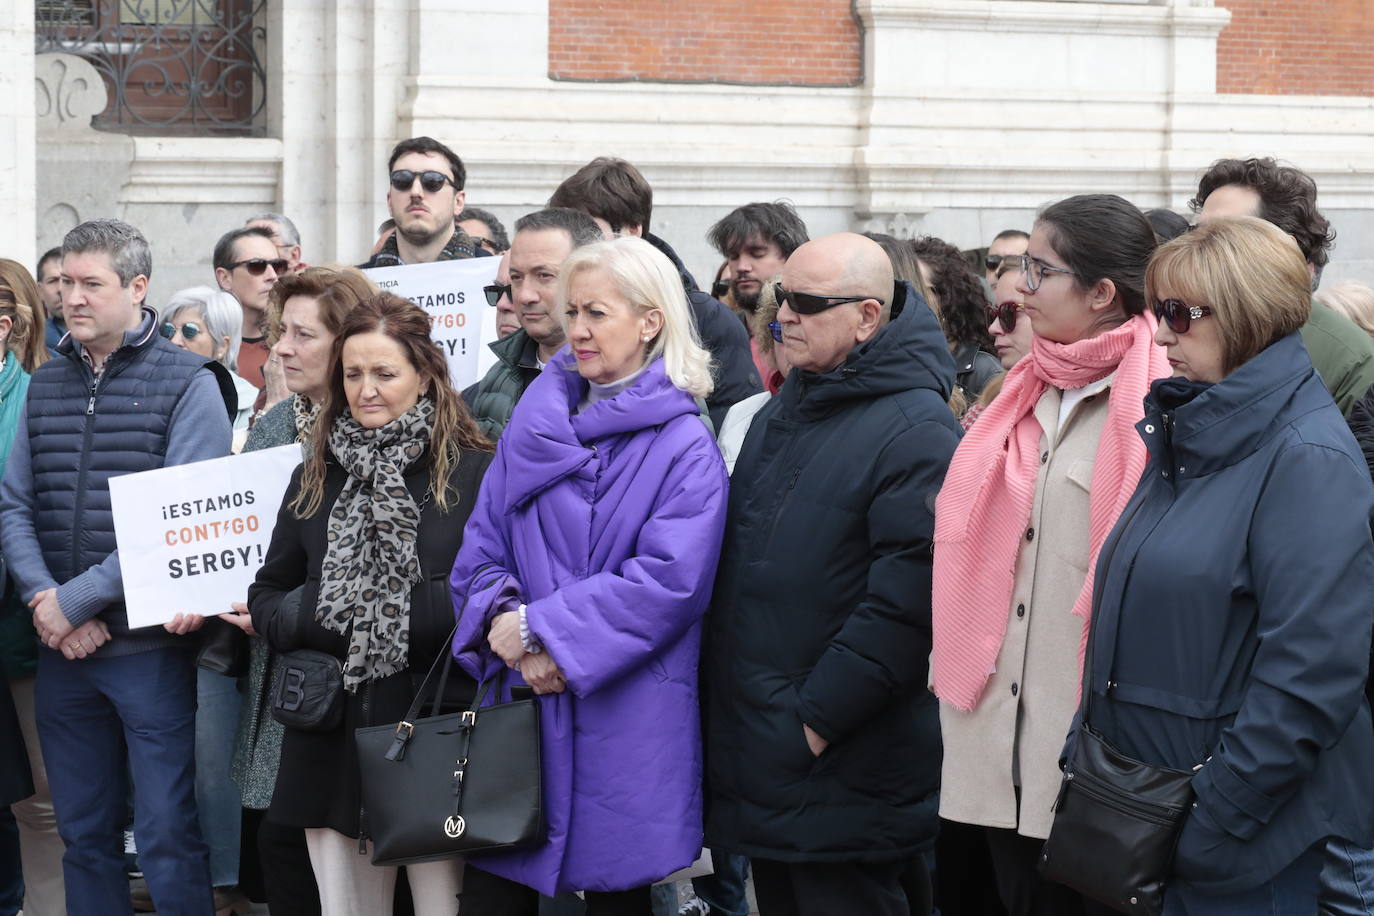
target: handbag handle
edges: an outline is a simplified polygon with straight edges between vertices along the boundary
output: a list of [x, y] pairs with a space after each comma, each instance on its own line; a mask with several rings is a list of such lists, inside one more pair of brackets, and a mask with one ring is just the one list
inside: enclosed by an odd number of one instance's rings
[[[428, 694], [430, 685], [438, 671], [439, 675], [438, 688], [433, 697], [430, 714], [437, 717], [453, 662], [452, 641], [456, 634], [457, 626], [456, 622], [444, 644], [444, 649], [432, 664], [402, 720], [397, 724], [394, 739], [385, 756], [387, 760], [403, 760], [406, 746], [413, 733], [414, 723]], [[484, 677], [475, 693], [466, 715], [475, 715], [494, 684], [499, 698], [505, 667], [499, 666], [494, 676]]]

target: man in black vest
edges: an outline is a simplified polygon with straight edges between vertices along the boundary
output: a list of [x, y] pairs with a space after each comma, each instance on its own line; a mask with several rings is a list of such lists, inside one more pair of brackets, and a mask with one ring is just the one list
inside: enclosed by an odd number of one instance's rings
[[31, 608], [40, 642], [35, 712], [58, 824], [66, 849], [63, 861], [68, 913], [98, 916], [129, 911], [129, 889], [123, 866], [121, 834], [125, 821], [125, 760], [133, 783], [140, 860], [155, 904], [163, 912], [209, 916], [213, 910], [207, 848], [199, 832], [194, 795], [195, 654], [186, 637], [203, 619], [181, 614], [164, 627], [128, 628], [107, 483], [112, 476], [224, 456], [230, 448], [230, 426], [219, 384], [203, 360], [159, 336], [155, 312], [142, 306], [152, 265], [147, 242], [137, 229], [115, 219], [81, 223], [63, 240], [61, 277], [68, 332], [55, 357], [35, 371], [0, 488], [0, 543], [14, 584]]

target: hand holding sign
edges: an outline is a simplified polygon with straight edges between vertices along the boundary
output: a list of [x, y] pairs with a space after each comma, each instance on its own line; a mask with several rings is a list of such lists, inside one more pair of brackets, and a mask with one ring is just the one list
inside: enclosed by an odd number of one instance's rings
[[133, 628], [165, 623], [169, 632], [185, 633], [199, 628], [203, 616], [224, 614], [226, 597], [245, 595], [263, 561], [279, 507], [294, 468], [300, 463], [300, 446], [292, 445], [112, 478], [110, 489], [129, 625]]

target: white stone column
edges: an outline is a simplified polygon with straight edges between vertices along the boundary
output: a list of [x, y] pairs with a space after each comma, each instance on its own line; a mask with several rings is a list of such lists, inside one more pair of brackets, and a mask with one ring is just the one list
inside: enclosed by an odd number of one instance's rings
[[13, 258], [33, 271], [37, 254], [35, 173], [36, 145], [36, 122], [34, 104], [34, 3], [24, 0], [0, 4], [0, 124], [5, 126], [0, 133], [0, 214], [0, 256]]

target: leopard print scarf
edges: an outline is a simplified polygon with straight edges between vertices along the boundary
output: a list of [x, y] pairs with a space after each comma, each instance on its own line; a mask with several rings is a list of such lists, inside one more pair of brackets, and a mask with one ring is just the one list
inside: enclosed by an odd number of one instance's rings
[[345, 689], [353, 693], [365, 681], [380, 679], [404, 670], [408, 666], [410, 591], [422, 579], [416, 544], [421, 510], [407, 488], [403, 474], [423, 453], [429, 444], [435, 410], [427, 396], [406, 413], [376, 430], [364, 428], [346, 412], [334, 422], [327, 441], [332, 454], [349, 476], [330, 513], [315, 620], [327, 629], [348, 636], [349, 644], [343, 673]]

